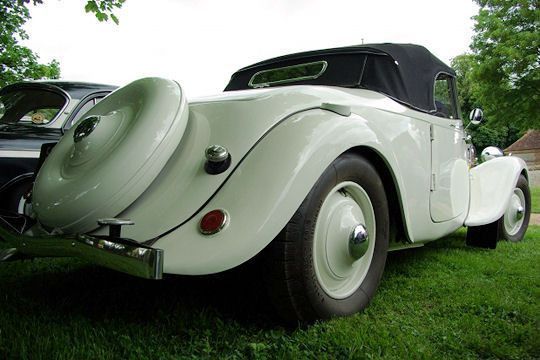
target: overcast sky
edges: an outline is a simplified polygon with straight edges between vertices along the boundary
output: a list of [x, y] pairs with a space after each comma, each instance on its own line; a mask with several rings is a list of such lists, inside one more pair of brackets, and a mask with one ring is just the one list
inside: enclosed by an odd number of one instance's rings
[[221, 92], [233, 72], [239, 68], [267, 58], [300, 51], [367, 43], [386, 42], [414, 43], [423, 45], [448, 64], [451, 58], [468, 50], [473, 24], [471, 17], [477, 13], [477, 6], [470, 0], [380, 0], [376, 1], [340, 0], [127, 0], [123, 8], [115, 13], [120, 19], [120, 26], [113, 23], [99, 23], [94, 16], [84, 12], [84, 0], [46, 0], [44, 5], [31, 7], [31, 19], [26, 26], [30, 39], [24, 43], [40, 55], [42, 62], [56, 59], [60, 62], [63, 79], [97, 82], [122, 85], [141, 77], [158, 76], [174, 79], [181, 83], [189, 98]]

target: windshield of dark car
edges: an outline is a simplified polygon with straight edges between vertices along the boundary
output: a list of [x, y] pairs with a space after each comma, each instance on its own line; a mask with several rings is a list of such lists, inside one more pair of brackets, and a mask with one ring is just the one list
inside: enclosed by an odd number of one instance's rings
[[0, 124], [20, 124], [36, 126], [42, 126], [47, 124], [54, 120], [66, 103], [67, 99], [63, 96], [55, 92], [44, 89], [32, 88], [21, 88], [8, 91], [2, 91], [0, 94]]

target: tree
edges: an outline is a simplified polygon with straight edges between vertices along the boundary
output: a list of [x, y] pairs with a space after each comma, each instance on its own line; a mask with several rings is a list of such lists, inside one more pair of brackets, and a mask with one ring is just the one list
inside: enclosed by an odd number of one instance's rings
[[119, 21], [113, 12], [116, 8], [117, 9], [121, 8], [125, 0], [88, 0], [85, 7], [85, 11], [94, 13], [96, 17], [99, 21], [108, 21], [109, 17], [118, 25]]
[[54, 60], [47, 64], [43, 64], [39, 63], [39, 57], [30, 49], [19, 44], [19, 41], [28, 38], [28, 36], [22, 27], [29, 18], [29, 11], [25, 5], [13, 0], [0, 0], [0, 88], [10, 83], [26, 79], [58, 78], [60, 75], [59, 63]]
[[[451, 63], [452, 67], [456, 72], [456, 77], [458, 98], [462, 111], [465, 123], [468, 124], [468, 115], [473, 108], [481, 107], [481, 102], [478, 100], [479, 84], [473, 77], [473, 73], [478, 64], [473, 54], [461, 54], [452, 59]], [[479, 152], [488, 146], [497, 146], [504, 149], [518, 139], [520, 131], [514, 124], [501, 124], [494, 121], [487, 115], [484, 121], [480, 126], [471, 125], [468, 129], [472, 136], [473, 143]]]
[[[39, 56], [30, 49], [19, 44], [20, 41], [29, 38], [23, 27], [24, 24], [30, 17], [28, 6], [29, 4], [37, 5], [42, 4], [44, 0], [0, 0], [0, 87], [18, 81], [28, 79], [49, 79], [59, 78], [60, 74], [60, 67], [58, 61], [54, 60], [47, 64], [43, 64], [39, 63]], [[99, 21], [107, 21], [110, 19], [118, 25], [119, 21], [113, 11], [122, 7], [125, 0], [87, 0], [85, 7], [86, 12], [93, 13]]]
[[[108, 21], [109, 18], [113, 20], [118, 26], [119, 20], [113, 12], [115, 10], [121, 8], [125, 1], [126, 0], [88, 0], [85, 6], [85, 11], [88, 13], [94, 13], [96, 17], [99, 21]], [[43, 0], [17, 0], [18, 3], [23, 6], [26, 6], [26, 4], [32, 3], [35, 5], [43, 3]]]
[[474, 87], [473, 91], [475, 98], [483, 107], [487, 118], [495, 124], [514, 124], [522, 130], [529, 128], [540, 128], [540, 65], [540, 0], [475, 0], [481, 7], [478, 15], [474, 17], [475, 21], [475, 32], [471, 46], [474, 55], [473, 70], [471, 76]]
[[451, 67], [455, 70], [456, 74], [457, 90], [458, 98], [464, 118], [468, 120], [468, 115], [471, 110], [479, 106], [474, 94], [474, 81], [472, 78], [472, 74], [475, 63], [474, 55], [470, 54], [462, 54], [455, 57], [451, 60]]

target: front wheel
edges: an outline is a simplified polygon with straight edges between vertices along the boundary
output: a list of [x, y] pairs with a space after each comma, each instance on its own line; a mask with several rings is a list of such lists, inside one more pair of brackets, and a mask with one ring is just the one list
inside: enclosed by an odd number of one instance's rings
[[389, 240], [389, 217], [387, 200], [382, 182], [375, 168], [367, 159], [351, 154], [346, 154], [339, 157], [325, 170], [290, 221], [270, 246], [266, 256], [267, 263], [266, 274], [270, 294], [279, 312], [287, 320], [312, 321], [316, 319], [350, 315], [365, 308], [375, 293], [384, 270]]
[[510, 200], [508, 207], [500, 221], [500, 225], [501, 237], [506, 240], [514, 242], [517, 242], [522, 240], [528, 227], [531, 210], [531, 202], [530, 191], [527, 179], [521, 174], [517, 183]]

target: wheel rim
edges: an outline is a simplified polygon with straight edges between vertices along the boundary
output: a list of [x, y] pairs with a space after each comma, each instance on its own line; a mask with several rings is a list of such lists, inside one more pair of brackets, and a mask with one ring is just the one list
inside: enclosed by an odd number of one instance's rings
[[[376, 225], [373, 207], [368, 195], [362, 187], [353, 182], [342, 182], [333, 188], [326, 197], [320, 209], [315, 228], [313, 248], [314, 269], [319, 283], [323, 290], [331, 297], [337, 299], [343, 299], [354, 293], [362, 283], [368, 272], [374, 253], [376, 234]], [[351, 246], [358, 246], [353, 242], [355, 235], [357, 240], [366, 240], [356, 250], [361, 249], [360, 253], [352, 250]], [[362, 233], [364, 229], [367, 234]], [[357, 236], [361, 234], [365, 237]]]
[[518, 188], [515, 188], [510, 200], [508, 207], [504, 215], [504, 225], [505, 231], [508, 235], [513, 236], [517, 234], [520, 230], [524, 221], [526, 209], [526, 203], [525, 196], [522, 190]]

